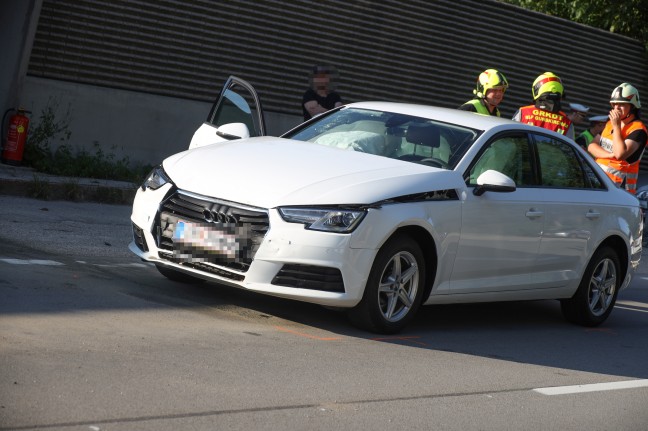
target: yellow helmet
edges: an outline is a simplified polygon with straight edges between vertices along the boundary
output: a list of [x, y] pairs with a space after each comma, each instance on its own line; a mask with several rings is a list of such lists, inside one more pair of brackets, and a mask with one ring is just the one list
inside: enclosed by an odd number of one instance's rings
[[532, 86], [532, 94], [535, 101], [539, 96], [545, 93], [559, 93], [562, 98], [564, 91], [563, 84], [558, 76], [551, 72], [545, 72], [537, 77]]
[[480, 98], [485, 98], [486, 94], [489, 89], [502, 89], [505, 91], [509, 86], [508, 81], [502, 73], [495, 69], [487, 69], [479, 75], [476, 84], [476, 88], [472, 91], [476, 96]]
[[638, 109], [642, 108], [641, 107], [638, 90], [635, 87], [628, 83], [622, 83], [614, 89], [611, 96], [610, 103], [629, 103], [633, 105]]

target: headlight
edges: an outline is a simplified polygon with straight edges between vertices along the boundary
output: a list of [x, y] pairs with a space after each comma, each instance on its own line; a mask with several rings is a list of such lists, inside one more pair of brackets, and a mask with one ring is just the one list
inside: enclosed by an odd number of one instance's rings
[[304, 224], [307, 229], [330, 232], [343, 233], [350, 233], [357, 227], [366, 214], [366, 211], [362, 210], [305, 208], [279, 208], [279, 212], [284, 221], [292, 223], [299, 223]]
[[157, 166], [150, 172], [144, 181], [141, 186], [142, 190], [150, 189], [155, 190], [170, 182], [171, 181], [164, 171], [162, 166]]

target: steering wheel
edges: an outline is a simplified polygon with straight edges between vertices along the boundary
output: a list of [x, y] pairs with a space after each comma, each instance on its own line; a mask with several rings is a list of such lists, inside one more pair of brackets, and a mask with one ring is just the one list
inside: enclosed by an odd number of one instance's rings
[[366, 152], [366, 151], [359, 143], [355, 142], [354, 142], [350, 144], [350, 146], [348, 147], [357, 152]]
[[421, 156], [410, 154], [406, 154], [398, 157], [396, 158], [399, 160], [414, 162], [416, 162], [420, 161], [423, 157]]
[[441, 159], [432, 157], [428, 157], [430, 158], [425, 158], [421, 159], [418, 163], [431, 164], [431, 165], [446, 169], [448, 168], [448, 163]]
[[409, 154], [398, 157], [399, 161], [400, 160], [408, 161], [418, 163], [428, 164], [437, 167], [448, 169], [448, 163], [441, 159], [432, 157], [426, 157], [417, 155]]

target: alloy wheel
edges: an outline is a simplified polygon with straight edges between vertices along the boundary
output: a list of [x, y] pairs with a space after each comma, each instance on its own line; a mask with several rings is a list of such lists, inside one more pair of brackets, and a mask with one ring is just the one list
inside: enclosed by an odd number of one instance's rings
[[594, 271], [590, 280], [590, 287], [588, 295], [588, 300], [590, 309], [593, 315], [600, 316], [606, 312], [610, 306], [612, 302], [616, 288], [616, 278], [617, 280], [616, 267], [611, 259], [603, 259], [598, 265]]
[[419, 270], [414, 255], [406, 251], [401, 251], [393, 256], [389, 261], [383, 271], [378, 291], [378, 298], [380, 310], [383, 316], [387, 321], [396, 322], [405, 317], [409, 312], [415, 300], [419, 284]]

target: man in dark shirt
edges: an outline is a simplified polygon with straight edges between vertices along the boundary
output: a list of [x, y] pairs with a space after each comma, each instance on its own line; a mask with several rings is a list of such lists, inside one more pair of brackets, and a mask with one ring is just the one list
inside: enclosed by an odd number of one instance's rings
[[334, 68], [326, 66], [314, 66], [310, 79], [311, 86], [304, 94], [302, 100], [302, 106], [304, 121], [333, 108], [342, 105], [341, 97], [338, 93], [334, 91], [334, 87], [332, 81], [332, 77], [335, 73]]

